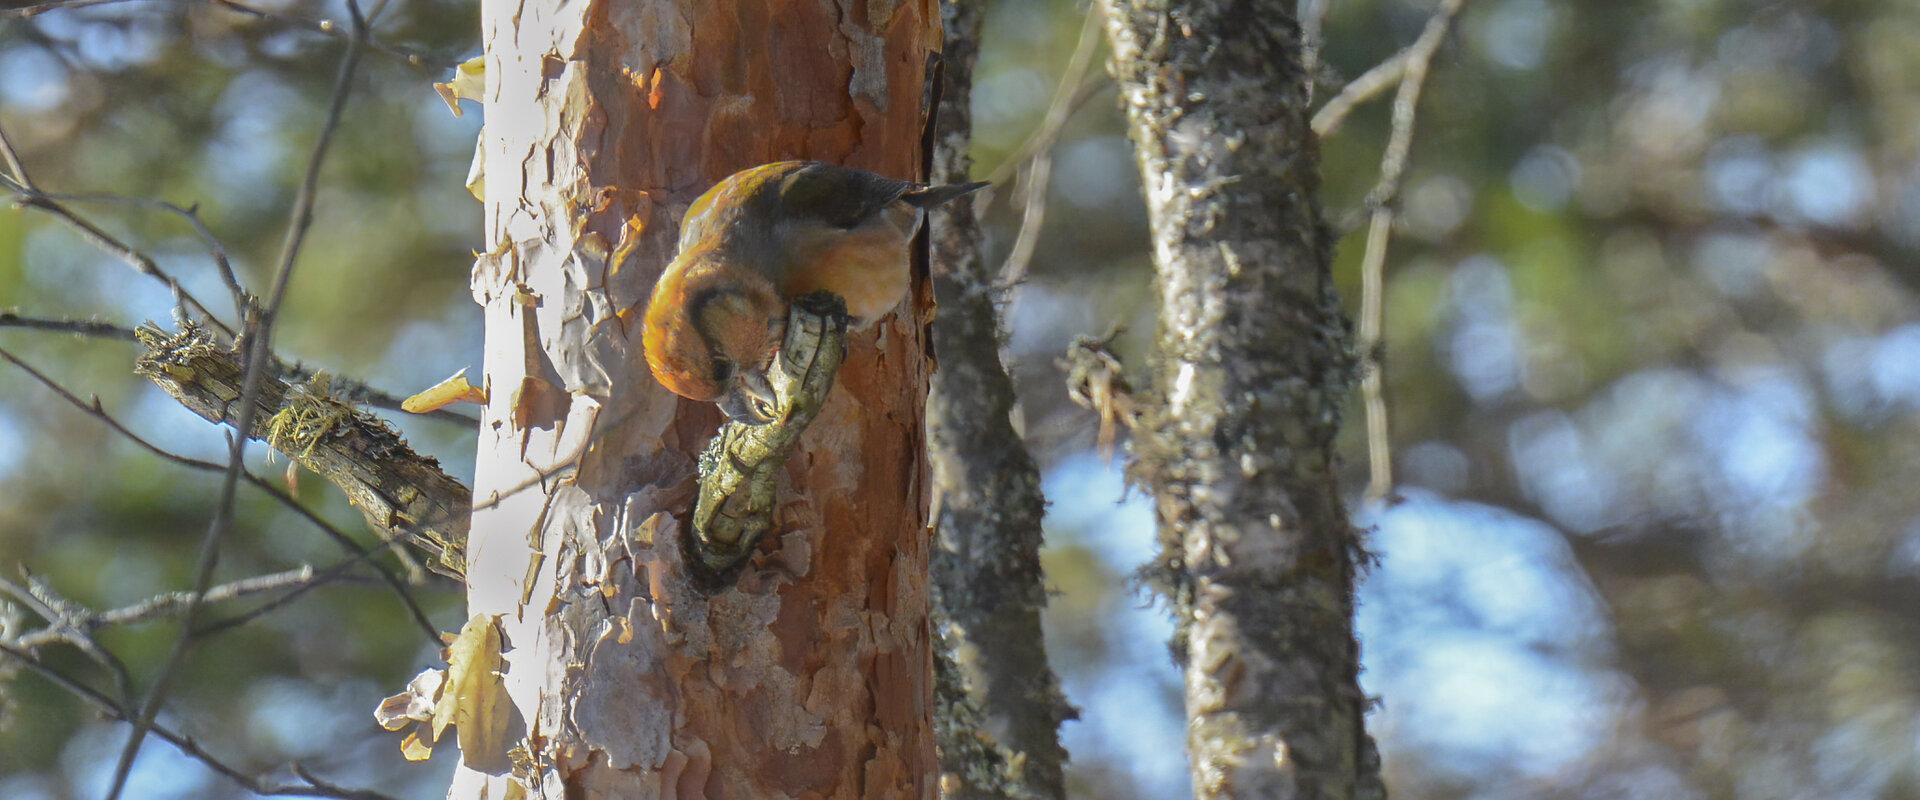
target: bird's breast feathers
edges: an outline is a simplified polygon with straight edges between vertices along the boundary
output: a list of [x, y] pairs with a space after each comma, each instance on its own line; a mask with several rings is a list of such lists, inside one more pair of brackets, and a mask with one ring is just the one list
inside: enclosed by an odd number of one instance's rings
[[851, 230], [812, 228], [794, 231], [790, 243], [788, 268], [781, 281], [783, 295], [796, 298], [822, 289], [844, 298], [848, 312], [862, 328], [893, 310], [908, 291], [910, 283], [909, 242], [916, 229], [920, 213], [903, 203], [897, 203]]

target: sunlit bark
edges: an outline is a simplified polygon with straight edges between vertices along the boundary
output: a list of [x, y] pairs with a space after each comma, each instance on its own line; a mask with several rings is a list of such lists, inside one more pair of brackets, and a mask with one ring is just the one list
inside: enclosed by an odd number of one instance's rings
[[681, 549], [693, 497], [694, 459], [719, 421], [711, 406], [679, 401], [655, 385], [641, 361], [638, 308], [673, 250], [677, 222], [690, 201], [717, 179], [745, 166], [786, 158], [818, 158], [914, 179], [922, 165], [925, 66], [940, 34], [936, 5], [928, 0], [860, 3], [802, 0], [523, 3], [485, 2], [486, 125], [482, 138], [487, 248], [473, 268], [472, 293], [485, 310], [489, 401], [481, 427], [468, 572], [470, 612], [497, 616], [505, 636], [506, 684], [514, 710], [508, 753], [467, 753], [449, 797], [505, 799], [517, 781], [531, 798], [929, 797], [933, 786], [923, 411], [928, 369], [925, 325], [932, 309], [924, 274], [903, 309], [871, 330], [853, 335], [833, 393], [782, 477], [776, 529], [737, 581], [710, 595], [689, 582]]

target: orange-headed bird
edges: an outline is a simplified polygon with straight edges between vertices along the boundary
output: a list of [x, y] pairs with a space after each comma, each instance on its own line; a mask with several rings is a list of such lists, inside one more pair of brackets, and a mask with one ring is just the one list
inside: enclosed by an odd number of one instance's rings
[[790, 302], [821, 290], [842, 298], [855, 329], [869, 325], [892, 310], [906, 294], [910, 281], [908, 245], [926, 210], [985, 186], [984, 182], [928, 187], [856, 169], [809, 161], [786, 161], [750, 168], [729, 176], [698, 198], [689, 208], [681, 228], [677, 255], [654, 287], [644, 319], [644, 351], [652, 373], [667, 389], [690, 399], [716, 402], [728, 417], [748, 425], [772, 421], [778, 406], [766, 374], [783, 339]]

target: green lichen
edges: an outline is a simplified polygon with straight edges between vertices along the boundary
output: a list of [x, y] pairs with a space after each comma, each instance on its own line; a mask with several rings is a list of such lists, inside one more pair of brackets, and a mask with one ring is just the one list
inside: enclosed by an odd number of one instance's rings
[[269, 420], [267, 442], [274, 449], [300, 459], [308, 458], [317, 444], [355, 416], [352, 407], [331, 396], [328, 377], [323, 373], [316, 373], [307, 382], [291, 385], [282, 408]]

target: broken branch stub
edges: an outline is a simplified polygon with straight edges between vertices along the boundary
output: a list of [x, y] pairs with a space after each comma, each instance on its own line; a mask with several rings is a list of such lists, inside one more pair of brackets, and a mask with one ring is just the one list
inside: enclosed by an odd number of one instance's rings
[[[384, 539], [399, 538], [430, 556], [429, 569], [455, 579], [463, 578], [471, 494], [468, 488], [442, 470], [435, 459], [414, 452], [388, 424], [327, 394], [323, 379], [297, 385], [268, 375], [261, 383], [249, 438], [262, 441], [337, 486]], [[136, 338], [147, 350], [136, 361], [135, 369], [195, 414], [217, 424], [232, 425], [238, 419], [245, 369], [241, 353], [218, 343], [205, 329], [190, 323], [173, 335], [150, 323], [135, 330]]]
[[770, 379], [782, 405], [775, 421], [758, 427], [729, 422], [718, 431], [699, 461], [700, 485], [693, 518], [695, 560], [709, 576], [719, 578], [746, 559], [760, 539], [773, 525], [778, 472], [802, 434], [823, 407], [845, 353], [845, 335], [848, 321], [843, 300], [831, 294], [818, 293], [799, 299], [790, 311], [786, 335]]

